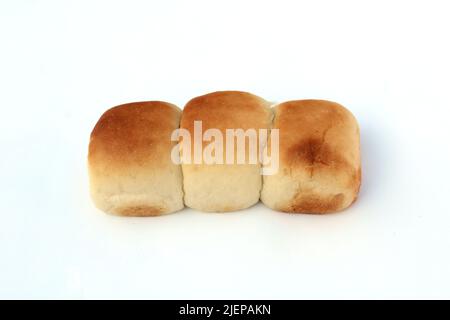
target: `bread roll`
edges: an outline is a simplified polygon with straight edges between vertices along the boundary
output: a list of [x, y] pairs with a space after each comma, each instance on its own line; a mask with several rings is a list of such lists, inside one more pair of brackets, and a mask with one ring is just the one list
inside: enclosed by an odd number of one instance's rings
[[[223, 148], [223, 164], [189, 163], [183, 160], [182, 167], [183, 173], [184, 199], [186, 206], [208, 212], [225, 212], [243, 209], [251, 206], [259, 201], [262, 179], [259, 162], [253, 164], [247, 161], [243, 164], [238, 164], [237, 157], [245, 152], [246, 160], [249, 160], [249, 143], [246, 143], [245, 151], [237, 150], [237, 140], [235, 140], [235, 152], [233, 162], [227, 164], [226, 157], [226, 143], [224, 139]], [[202, 132], [205, 133], [209, 129], [217, 129], [226, 138], [226, 129], [254, 129], [256, 133], [260, 129], [267, 130], [270, 126], [272, 115], [270, 108], [270, 103], [261, 98], [249, 93], [236, 91], [220, 91], [197, 97], [189, 101], [184, 109], [180, 127], [187, 130], [190, 134], [192, 146], [198, 145], [194, 139], [194, 121], [202, 121]], [[203, 150], [210, 142], [200, 142]], [[262, 143], [265, 147], [266, 139], [262, 142], [258, 139], [257, 144]]]
[[181, 112], [176, 106], [165, 102], [155, 101], [124, 104], [110, 109], [103, 114], [93, 129], [90, 139], [88, 161], [91, 195], [94, 202], [99, 209], [109, 213], [126, 216], [155, 216], [173, 212], [183, 208], [182, 175], [180, 166], [174, 164], [171, 160], [171, 149], [176, 142], [171, 142], [171, 134], [174, 129], [178, 128]]
[[[277, 174], [264, 177], [264, 181], [261, 199], [264, 204], [275, 210], [294, 213], [327, 213], [341, 210], [351, 205], [356, 199], [359, 192], [361, 177], [359, 128], [356, 120], [352, 114], [342, 106], [333, 102], [321, 100], [299, 100], [281, 103], [274, 108], [275, 114], [273, 128], [279, 129], [280, 140], [279, 145], [279, 170]], [[270, 152], [271, 147], [269, 142], [268, 148]]]

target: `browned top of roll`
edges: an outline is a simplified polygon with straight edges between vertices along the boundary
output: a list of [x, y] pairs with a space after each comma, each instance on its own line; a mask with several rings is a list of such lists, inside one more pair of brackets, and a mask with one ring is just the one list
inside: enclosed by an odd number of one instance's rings
[[181, 127], [193, 132], [194, 120], [203, 120], [203, 131], [213, 127], [225, 132], [225, 129], [240, 128], [245, 130], [251, 128], [266, 128], [268, 120], [268, 108], [270, 103], [255, 95], [246, 92], [236, 91], [218, 91], [194, 98], [187, 103], [183, 111], [181, 123]]
[[[140, 166], [144, 164], [152, 164], [154, 169], [157, 166], [164, 166], [170, 163], [170, 152], [172, 145], [170, 138], [173, 130], [178, 127], [180, 116], [180, 109], [172, 104], [160, 101], [150, 101], [148, 102], [137, 102], [120, 105], [107, 110], [101, 117], [95, 126], [90, 137], [89, 153], [88, 157], [90, 164], [107, 164], [114, 167], [127, 166]], [[161, 159], [161, 155], [167, 152], [167, 159]]]
[[337, 103], [324, 100], [299, 100], [285, 102], [277, 106], [277, 111], [274, 123], [274, 128], [280, 128], [280, 164], [289, 164], [291, 168], [297, 166], [303, 168], [323, 164], [329, 169], [340, 169], [349, 163], [359, 163], [359, 141], [353, 141], [359, 138], [359, 129], [355, 118], [346, 108]]

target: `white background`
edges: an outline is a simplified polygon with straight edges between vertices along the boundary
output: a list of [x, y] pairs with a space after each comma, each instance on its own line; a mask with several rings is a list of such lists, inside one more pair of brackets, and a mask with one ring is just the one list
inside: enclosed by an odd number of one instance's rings
[[[450, 58], [448, 1], [174, 1], [0, 1], [0, 148], [0, 298], [268, 298], [450, 298], [450, 159], [449, 148]], [[155, 218], [124, 218], [108, 216], [94, 208], [89, 198], [86, 159], [90, 131], [101, 113], [112, 106], [131, 101], [166, 100], [182, 107], [192, 97], [217, 90], [246, 90], [272, 101], [307, 98], [331, 99], [346, 105], [359, 120], [362, 138], [363, 182], [359, 200], [345, 212], [323, 216], [291, 215], [275, 212], [259, 204], [248, 210], [226, 214], [207, 214], [188, 209], [173, 215]]]

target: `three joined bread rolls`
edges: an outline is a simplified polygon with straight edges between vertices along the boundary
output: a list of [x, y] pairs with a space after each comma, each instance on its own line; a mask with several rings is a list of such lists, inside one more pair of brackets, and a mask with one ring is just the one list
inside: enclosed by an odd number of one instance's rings
[[[285, 102], [270, 108], [270, 103], [260, 97], [241, 91], [219, 91], [194, 98], [186, 104], [183, 112], [173, 104], [157, 101], [130, 103], [111, 108], [100, 117], [91, 134], [88, 157], [91, 196], [97, 208], [109, 213], [126, 216], [156, 216], [181, 210], [185, 206], [208, 212], [226, 212], [248, 208], [260, 200], [267, 206], [278, 211], [294, 213], [326, 213], [339, 211], [348, 207], [356, 200], [359, 191], [361, 175], [359, 129], [356, 119], [347, 109], [337, 103], [321, 100], [301, 100]], [[276, 166], [265, 172], [263, 168], [270, 157]], [[233, 137], [233, 132], [244, 133], [242, 140], [237, 135]]]

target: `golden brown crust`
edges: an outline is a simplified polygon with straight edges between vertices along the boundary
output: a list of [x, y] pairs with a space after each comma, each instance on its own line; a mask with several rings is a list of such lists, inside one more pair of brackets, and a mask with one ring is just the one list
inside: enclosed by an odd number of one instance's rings
[[343, 193], [339, 193], [332, 196], [326, 197], [322, 197], [314, 195], [304, 195], [298, 194], [292, 203], [288, 208], [287, 212], [302, 213], [320, 214], [339, 211], [342, 207], [344, 199]]
[[[359, 130], [357, 126], [350, 128], [346, 127], [349, 119], [354, 119], [350, 112], [342, 106], [334, 102], [322, 100], [297, 100], [287, 102], [280, 104], [276, 107], [276, 116], [273, 127], [280, 128], [280, 161], [288, 163], [295, 161], [302, 165], [313, 168], [315, 164], [338, 167], [345, 165], [346, 159], [342, 158], [344, 155], [339, 147], [345, 147], [348, 141], [347, 137], [353, 138], [354, 134], [359, 135]], [[333, 132], [339, 131], [339, 137], [333, 137]]]
[[120, 215], [127, 216], [143, 217], [152, 216], [158, 216], [164, 213], [166, 211], [163, 209], [158, 207], [148, 206], [129, 206], [125, 207], [116, 209], [116, 213]]
[[261, 104], [269, 107], [270, 104], [261, 98], [247, 92], [235, 91], [218, 91], [191, 99], [185, 106], [180, 126], [187, 129], [193, 133], [193, 125], [195, 120], [203, 120], [203, 131], [212, 128], [216, 128], [224, 132], [228, 128], [241, 128], [245, 130], [251, 128], [257, 129], [262, 128], [266, 128], [267, 118], [267, 109], [261, 108]]
[[174, 212], [183, 208], [183, 200], [181, 167], [173, 163], [171, 159], [171, 151], [175, 144], [171, 139], [172, 131], [178, 128], [181, 114], [181, 110], [169, 103], [158, 101], [138, 102], [121, 105], [110, 109], [102, 115], [91, 133], [88, 158], [91, 196], [98, 208], [109, 213], [126, 216], [154, 216]]
[[[275, 116], [273, 127], [279, 129], [280, 139], [279, 145], [280, 159], [280, 173], [275, 177], [266, 177], [262, 196], [262, 200], [270, 206], [278, 210], [288, 212], [317, 213], [325, 213], [339, 211], [350, 205], [355, 200], [359, 190], [361, 179], [360, 154], [359, 147], [359, 128], [353, 115], [344, 107], [334, 102], [323, 100], [298, 100], [281, 103], [275, 107]], [[283, 200], [271, 201], [269, 193], [276, 193], [275, 185], [288, 189], [286, 193], [290, 196], [278, 195]]]
[[168, 161], [161, 161], [159, 150], [163, 150], [171, 147], [171, 142], [170, 137], [172, 130], [178, 126], [179, 116], [180, 110], [175, 106], [169, 103], [158, 101], [152, 101], [148, 102], [137, 102], [120, 105], [107, 110], [101, 117], [95, 126], [91, 134], [89, 149], [89, 162], [107, 163], [111, 166], [137, 166], [148, 165], [152, 163], [155, 165], [164, 166]]

